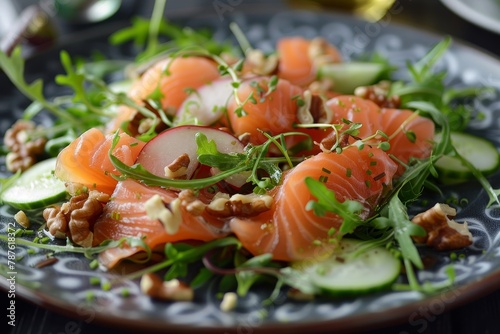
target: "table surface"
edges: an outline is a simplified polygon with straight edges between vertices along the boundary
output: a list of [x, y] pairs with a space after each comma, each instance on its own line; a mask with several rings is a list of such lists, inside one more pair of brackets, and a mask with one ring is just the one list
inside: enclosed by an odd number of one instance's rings
[[[499, 333], [498, 320], [500, 313], [500, 289], [486, 296], [480, 296], [474, 301], [464, 305], [457, 305], [444, 309], [440, 314], [430, 313], [425, 310], [420, 310], [423, 316], [422, 320], [414, 323], [407, 321], [392, 327], [366, 331], [369, 333], [430, 333], [449, 334], [484, 333]], [[414, 27], [443, 35], [449, 35], [458, 40], [481, 49], [496, 56], [500, 55], [500, 35], [478, 27], [470, 23], [453, 13], [440, 2], [435, 0], [401, 0], [399, 4], [405, 8], [399, 15], [393, 17], [394, 22]], [[87, 334], [114, 333], [114, 330], [95, 323], [87, 323], [82, 320], [69, 318], [32, 304], [17, 297], [16, 302], [16, 312], [17, 316], [16, 327], [2, 330], [3, 326], [7, 326], [5, 318], [0, 323], [0, 333], [22, 334], [41, 333], [68, 333], [68, 329], [72, 333]], [[181, 1], [169, 1], [166, 7], [172, 10], [181, 10], [194, 6], [211, 5], [212, 1], [208, 2], [199, 0], [185, 0]], [[152, 7], [152, 1], [141, 1], [139, 6], [135, 5], [132, 10], [128, 9], [118, 13], [113, 19], [121, 19], [125, 16], [129, 16], [138, 12], [147, 15]], [[273, 6], [283, 6], [283, 8], [300, 6], [300, 1], [248, 1], [244, 4], [254, 3], [264, 7], [272, 2]], [[2, 309], [5, 311], [7, 298], [6, 294], [2, 293]], [[62, 24], [62, 32], [68, 32], [73, 28]], [[30, 3], [25, 0], [22, 3]], [[125, 3], [132, 0], [124, 0]], [[69, 323], [72, 327], [68, 328]]]

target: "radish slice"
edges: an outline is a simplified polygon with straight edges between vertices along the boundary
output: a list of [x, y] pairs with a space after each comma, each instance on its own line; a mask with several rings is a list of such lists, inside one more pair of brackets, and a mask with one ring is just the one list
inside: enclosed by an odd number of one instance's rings
[[165, 172], [165, 168], [184, 155], [187, 155], [188, 164], [182, 171], [182, 175], [176, 175], [179, 177], [190, 179], [200, 164], [197, 158], [197, 146], [195, 136], [198, 133], [203, 133], [209, 141], [213, 140], [215, 143], [219, 152], [224, 153], [244, 153], [244, 145], [234, 136], [224, 131], [218, 129], [202, 126], [187, 125], [171, 128], [161, 133], [146, 144], [139, 154], [136, 162], [140, 164], [151, 173], [158, 176], [173, 178]]
[[227, 103], [233, 91], [230, 78], [223, 78], [202, 86], [187, 97], [177, 111], [175, 124], [193, 123], [196, 119], [196, 124], [203, 125], [210, 125], [217, 121], [222, 116]]

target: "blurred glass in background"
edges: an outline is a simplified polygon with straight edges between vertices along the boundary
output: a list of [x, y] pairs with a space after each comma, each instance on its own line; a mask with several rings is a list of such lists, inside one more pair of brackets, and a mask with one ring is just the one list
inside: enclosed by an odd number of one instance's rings
[[58, 17], [75, 23], [90, 23], [102, 21], [108, 19], [118, 11], [122, 3], [122, 0], [47, 0], [48, 5], [53, 6], [54, 11]]
[[66, 31], [71, 26], [80, 26], [98, 23], [106, 20], [110, 18], [125, 7], [130, 7], [135, 0], [0, 0], [0, 47], [2, 51], [10, 53], [17, 44], [26, 44], [35, 48], [39, 48], [51, 45], [57, 39], [60, 26], [64, 25]]
[[322, 8], [324, 9], [347, 12], [363, 18], [370, 21], [376, 21], [382, 18], [396, 1], [394, 0], [288, 0], [289, 4], [295, 7], [314, 9]]

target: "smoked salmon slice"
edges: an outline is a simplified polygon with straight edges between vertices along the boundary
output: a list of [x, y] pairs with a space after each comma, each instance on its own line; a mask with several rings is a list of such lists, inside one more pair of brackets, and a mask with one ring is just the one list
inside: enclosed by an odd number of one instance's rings
[[[175, 58], [167, 58], [159, 61], [149, 68], [144, 73], [138, 80], [134, 82], [128, 94], [129, 97], [138, 104], [142, 105], [144, 100], [148, 99], [150, 95], [156, 92], [161, 93], [161, 102], [162, 108], [168, 115], [174, 115], [188, 95], [198, 88], [215, 80], [221, 76], [216, 65], [210, 58], [198, 57], [177, 57]], [[112, 120], [108, 127], [110, 132], [120, 128], [124, 122], [130, 121], [135, 114], [136, 110], [128, 107], [122, 106], [119, 110], [116, 118]]]
[[342, 202], [348, 199], [358, 201], [363, 205], [362, 218], [367, 218], [373, 213], [377, 204], [385, 193], [391, 186], [392, 179], [397, 169], [397, 165], [382, 150], [365, 145], [362, 149], [353, 146], [346, 149], [341, 153], [321, 153], [302, 162], [292, 169], [285, 173], [282, 184], [271, 191], [270, 195], [274, 197], [274, 202], [271, 209], [255, 217], [249, 218], [236, 217], [231, 219], [230, 224], [231, 229], [236, 235], [246, 249], [255, 255], [271, 253], [275, 260], [294, 261], [318, 256], [328, 248], [329, 232], [333, 227], [337, 232], [343, 222], [342, 217], [332, 213], [322, 217], [316, 216], [313, 211], [306, 210], [306, 205], [313, 197], [305, 182], [306, 177], [324, 180], [327, 187], [335, 192], [336, 199]]
[[[144, 242], [152, 249], [169, 242], [196, 240], [205, 242], [226, 236], [229, 232], [225, 227], [224, 223], [217, 219], [206, 214], [197, 216], [187, 212], [185, 208], [181, 206], [182, 214], [182, 221], [177, 232], [173, 234], [167, 233], [163, 223], [156, 219], [152, 219], [146, 214], [145, 203], [155, 195], [159, 195], [165, 203], [169, 203], [178, 197], [178, 193], [158, 187], [150, 187], [130, 179], [118, 182], [110, 201], [105, 205], [103, 213], [94, 225], [94, 245], [98, 245], [106, 240], [118, 240], [124, 237], [144, 237]], [[109, 268], [113, 267], [121, 260], [141, 251], [140, 247], [127, 247], [118, 249], [112, 249], [101, 254], [100, 259], [102, 264]]]
[[[91, 128], [81, 135], [59, 153], [56, 163], [55, 174], [58, 178], [66, 182], [84, 185], [90, 190], [97, 190], [108, 194], [112, 193], [118, 181], [112, 176], [118, 174], [110, 160], [108, 154], [113, 142], [113, 134], [106, 135], [97, 128]], [[118, 143], [113, 151], [114, 155], [127, 165], [132, 165], [135, 161], [138, 155], [145, 143], [134, 138], [122, 132]]]
[[341, 54], [334, 46], [319, 38], [311, 40], [301, 37], [287, 37], [279, 40], [276, 50], [279, 56], [278, 75], [281, 78], [289, 81], [293, 84], [303, 87], [307, 86], [316, 80], [318, 70], [317, 65], [321, 62], [341, 62]]
[[247, 133], [250, 135], [250, 142], [255, 145], [263, 144], [268, 139], [258, 130], [274, 135], [290, 131], [294, 131], [294, 125], [297, 121], [297, 103], [296, 98], [300, 97], [302, 93], [302, 89], [286, 80], [280, 79], [275, 86], [274, 90], [270, 89], [270, 78], [266, 77], [259, 77], [242, 82], [238, 90], [238, 95], [243, 107], [244, 112], [240, 115], [238, 111], [239, 105], [233, 97], [228, 105], [228, 117], [232, 131], [237, 136]]
[[[386, 152], [394, 156], [403, 163], [407, 164], [411, 157], [418, 159], [422, 159], [429, 156], [432, 149], [435, 130], [435, 126], [432, 120], [421, 116], [414, 112], [409, 110], [401, 109], [381, 108], [373, 102], [359, 97], [347, 95], [342, 95], [328, 100], [327, 105], [334, 114], [334, 123], [342, 123], [343, 119], [362, 124], [357, 137], [363, 139], [375, 134], [379, 130], [387, 135], [389, 139], [380, 138], [380, 140], [390, 142], [390, 149]], [[405, 167], [400, 165], [398, 172], [399, 175], [404, 172]], [[356, 138], [351, 138], [350, 143], [354, 142]]]
[[[380, 124], [385, 133], [390, 137], [389, 142], [391, 146], [387, 153], [392, 154], [398, 159], [407, 164], [411, 158], [421, 159], [429, 157], [433, 147], [433, 143], [435, 132], [435, 125], [433, 121], [427, 118], [420, 116], [412, 110], [383, 108], [381, 111]], [[399, 174], [404, 170], [404, 166], [399, 166]]]

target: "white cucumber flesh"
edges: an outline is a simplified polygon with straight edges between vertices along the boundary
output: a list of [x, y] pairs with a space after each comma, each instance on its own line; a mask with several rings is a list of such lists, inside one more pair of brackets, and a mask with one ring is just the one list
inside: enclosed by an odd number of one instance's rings
[[22, 210], [29, 210], [38, 209], [58, 202], [62, 200], [66, 197], [66, 190], [64, 182], [60, 180], [53, 175], [53, 171], [55, 167], [56, 158], [50, 158], [50, 159], [39, 162], [21, 174], [19, 178], [15, 180], [13, 184], [3, 192], [0, 198], [2, 202], [10, 205], [15, 208]]
[[365, 62], [347, 62], [343, 63], [331, 63], [322, 65], [319, 69], [318, 74], [318, 79], [329, 79], [333, 81], [333, 90], [340, 93], [347, 94], [352, 94], [357, 87], [370, 85], [374, 84], [381, 75], [386, 69], [386, 66], [382, 64]]
[[[451, 142], [461, 156], [469, 162], [479, 171], [484, 175], [489, 175], [496, 171], [500, 166], [500, 154], [494, 144], [488, 140], [471, 134], [459, 132], [451, 132]], [[474, 178], [473, 171], [463, 164], [459, 158], [454, 156], [443, 156], [434, 164], [438, 172], [440, 181], [447, 184], [454, 184], [466, 181]], [[441, 134], [436, 134], [436, 141], [441, 140]]]
[[362, 241], [351, 239], [343, 239], [340, 243], [340, 250], [336, 252], [328, 258], [322, 261], [314, 263], [305, 269], [312, 283], [320, 291], [325, 294], [337, 297], [353, 296], [373, 292], [380, 291], [389, 288], [399, 276], [401, 272], [401, 262], [389, 251], [386, 248], [380, 247], [371, 248], [355, 256], [351, 255], [362, 245]]

